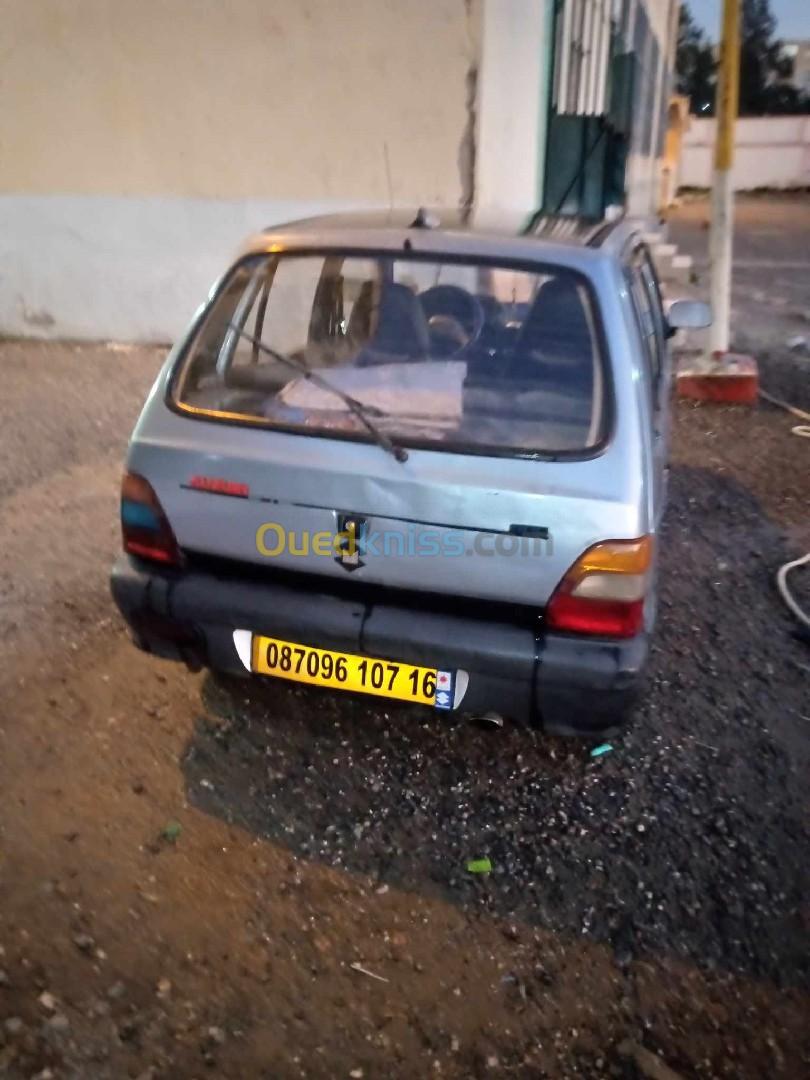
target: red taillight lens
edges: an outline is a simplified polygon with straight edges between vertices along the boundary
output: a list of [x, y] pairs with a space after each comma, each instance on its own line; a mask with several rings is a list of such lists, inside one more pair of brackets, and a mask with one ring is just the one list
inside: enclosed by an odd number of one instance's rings
[[609, 541], [595, 545], [584, 553], [567, 572], [555, 591], [546, 609], [545, 622], [550, 629], [595, 636], [631, 638], [643, 629], [644, 605], [652, 556], [652, 538], [648, 536], [633, 541]]
[[136, 473], [126, 473], [122, 481], [121, 496], [121, 516], [123, 547], [129, 553], [141, 558], [176, 566], [182, 564], [182, 556], [175, 537], [159, 501], [149, 482]]

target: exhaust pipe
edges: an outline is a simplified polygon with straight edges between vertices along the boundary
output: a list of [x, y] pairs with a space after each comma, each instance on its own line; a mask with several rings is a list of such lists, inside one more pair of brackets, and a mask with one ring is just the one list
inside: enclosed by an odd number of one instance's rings
[[503, 729], [505, 721], [503, 716], [493, 711], [489, 711], [481, 715], [473, 718], [480, 727], [493, 730], [496, 729]]

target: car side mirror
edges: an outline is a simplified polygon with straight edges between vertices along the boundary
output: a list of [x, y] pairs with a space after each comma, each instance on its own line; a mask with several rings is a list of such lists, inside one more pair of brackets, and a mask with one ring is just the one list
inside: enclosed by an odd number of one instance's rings
[[704, 302], [695, 300], [676, 300], [670, 305], [667, 317], [669, 328], [673, 332], [683, 329], [705, 329], [712, 325], [713, 318], [710, 306]]

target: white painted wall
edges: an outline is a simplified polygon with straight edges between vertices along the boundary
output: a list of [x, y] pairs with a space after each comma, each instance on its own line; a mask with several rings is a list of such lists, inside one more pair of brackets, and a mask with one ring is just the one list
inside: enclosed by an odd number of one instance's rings
[[[741, 118], [737, 123], [735, 141], [734, 190], [741, 191], [768, 188], [780, 189], [810, 186], [810, 116]], [[710, 188], [712, 184], [714, 143], [716, 120], [692, 118], [689, 129], [684, 136], [679, 178], [681, 187]]]
[[385, 146], [391, 165], [391, 199], [398, 205], [459, 205], [469, 188], [471, 115], [468, 105], [468, 74], [479, 58], [480, 8], [478, 0], [144, 0], [135, 3], [90, 0], [2, 0], [2, 105], [0, 117], [0, 333], [164, 341], [177, 335], [245, 234], [286, 219], [349, 206], [388, 205]]
[[178, 336], [238, 248], [242, 239], [263, 226], [311, 214], [326, 213], [349, 206], [349, 200], [274, 200], [242, 199], [220, 200], [171, 197], [60, 195], [44, 196], [0, 195], [0, 330], [8, 335], [170, 343]]
[[478, 77], [476, 140], [476, 204], [483, 212], [496, 206], [531, 211], [542, 204], [547, 121], [549, 104], [553, 0], [484, 0], [481, 55]]

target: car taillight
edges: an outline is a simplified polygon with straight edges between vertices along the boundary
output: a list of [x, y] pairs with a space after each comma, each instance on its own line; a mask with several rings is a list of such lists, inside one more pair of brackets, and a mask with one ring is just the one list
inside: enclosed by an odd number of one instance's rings
[[633, 638], [643, 627], [644, 603], [648, 585], [653, 546], [652, 537], [646, 536], [632, 541], [607, 541], [590, 547], [568, 570], [552, 596], [546, 609], [545, 621], [548, 628], [574, 633], [619, 638]]
[[181, 564], [182, 558], [176, 539], [158, 499], [150, 484], [141, 476], [135, 473], [126, 473], [123, 478], [121, 492], [121, 518], [123, 547], [128, 553], [142, 558], [176, 566]]

